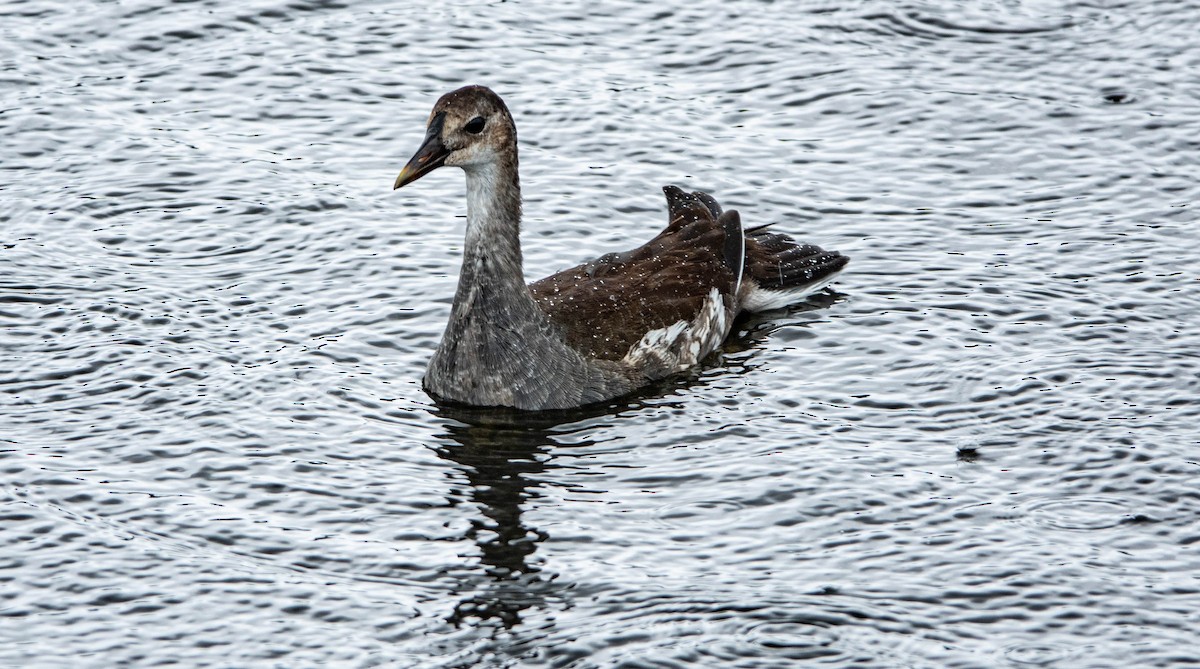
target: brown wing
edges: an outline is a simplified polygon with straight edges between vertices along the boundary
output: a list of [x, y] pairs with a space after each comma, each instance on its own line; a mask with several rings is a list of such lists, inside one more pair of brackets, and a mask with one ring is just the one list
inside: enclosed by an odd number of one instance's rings
[[670, 220], [667, 228], [644, 246], [622, 253], [612, 253], [530, 284], [531, 292], [544, 312], [563, 330], [570, 345], [586, 355], [605, 360], [620, 360], [646, 332], [695, 318], [714, 287], [730, 300], [741, 271], [743, 248], [741, 225], [736, 212], [723, 213], [712, 198], [700, 193], [690, 194], [669, 185], [666, 191]]

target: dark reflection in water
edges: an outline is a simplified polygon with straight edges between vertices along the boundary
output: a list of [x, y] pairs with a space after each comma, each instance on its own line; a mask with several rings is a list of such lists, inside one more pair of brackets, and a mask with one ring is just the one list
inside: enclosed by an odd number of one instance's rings
[[[472, 519], [465, 537], [478, 547], [481, 569], [461, 579], [457, 595], [461, 597], [447, 621], [456, 626], [476, 621], [496, 621], [511, 630], [520, 624], [525, 610], [543, 608], [551, 600], [562, 605], [563, 589], [555, 585], [553, 572], [544, 571], [534, 556], [540, 544], [550, 536], [522, 519], [527, 501], [537, 496], [537, 488], [544, 485], [541, 475], [554, 468], [554, 452], [564, 448], [585, 448], [595, 442], [575, 438], [567, 445], [563, 437], [576, 435], [573, 426], [625, 411], [635, 412], [651, 403], [660, 410], [683, 406], [667, 398], [671, 393], [699, 389], [707, 383], [703, 371], [735, 363], [721, 359], [723, 355], [754, 357], [755, 344], [767, 336], [775, 319], [786, 313], [781, 311], [740, 318], [720, 353], [709, 358], [701, 369], [653, 384], [632, 395], [614, 401], [571, 410], [530, 412], [501, 408], [481, 408], [441, 403], [434, 414], [444, 421], [446, 432], [438, 436], [452, 442], [434, 448], [439, 456], [455, 464], [465, 475], [469, 488], [467, 499], [475, 505], [481, 515]], [[829, 289], [790, 309], [792, 315], [825, 308], [846, 297]], [[458, 506], [462, 500], [452, 495], [449, 505]], [[742, 366], [753, 367], [742, 359]]]
[[[468, 619], [495, 620], [510, 628], [521, 622], [521, 612], [532, 607], [541, 607], [553, 589], [552, 580], [544, 575], [532, 558], [540, 542], [548, 538], [543, 532], [526, 524], [522, 517], [523, 506], [540, 484], [536, 477], [547, 469], [550, 450], [555, 444], [546, 430], [536, 426], [448, 422], [446, 436], [456, 444], [436, 448], [439, 455], [461, 467], [469, 485], [469, 500], [477, 506], [481, 516], [471, 520], [467, 537], [479, 548], [481, 572], [461, 584], [465, 591], [448, 621], [457, 626]], [[439, 413], [456, 421], [482, 417], [465, 409], [444, 409]]]

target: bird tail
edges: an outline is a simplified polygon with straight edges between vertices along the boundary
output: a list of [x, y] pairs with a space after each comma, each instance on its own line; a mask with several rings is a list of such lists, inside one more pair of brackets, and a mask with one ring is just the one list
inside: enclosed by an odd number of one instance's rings
[[826, 251], [815, 245], [797, 243], [788, 235], [771, 231], [768, 224], [746, 230], [744, 273], [740, 293], [742, 309], [754, 312], [782, 308], [801, 301], [828, 285], [847, 264], [850, 258], [836, 251]]

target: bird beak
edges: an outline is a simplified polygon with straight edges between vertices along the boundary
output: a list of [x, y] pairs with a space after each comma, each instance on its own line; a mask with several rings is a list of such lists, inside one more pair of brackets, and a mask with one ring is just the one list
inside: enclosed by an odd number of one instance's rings
[[444, 164], [446, 158], [450, 152], [443, 143], [441, 135], [445, 117], [445, 112], [438, 112], [431, 120], [428, 126], [426, 136], [422, 145], [403, 168], [394, 183], [395, 190], [414, 181]]

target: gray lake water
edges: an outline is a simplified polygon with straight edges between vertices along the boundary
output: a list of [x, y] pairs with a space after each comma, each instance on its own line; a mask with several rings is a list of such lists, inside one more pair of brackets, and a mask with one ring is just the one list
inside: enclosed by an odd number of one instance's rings
[[[1032, 0], [855, 2], [220, 2], [9, 0], [0, 9], [0, 665], [6, 667], [1187, 667], [1200, 665], [1200, 248], [1196, 232], [1200, 194], [1200, 3]], [[769, 223], [854, 258], [835, 290], [801, 308], [745, 322], [723, 352], [691, 375], [597, 410], [533, 418], [441, 408], [421, 391], [420, 376], [447, 318], [464, 233], [463, 175], [447, 168], [395, 193], [391, 181], [419, 143], [435, 98], [467, 82], [490, 85], [506, 98], [521, 131], [527, 273], [531, 279], [645, 240], [667, 222], [661, 184], [708, 190], [750, 224]]]

